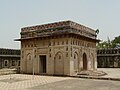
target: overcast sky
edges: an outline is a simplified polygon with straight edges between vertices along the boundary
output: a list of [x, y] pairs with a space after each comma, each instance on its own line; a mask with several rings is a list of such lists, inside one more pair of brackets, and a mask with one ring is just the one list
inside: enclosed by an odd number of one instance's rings
[[54, 22], [64, 20], [71, 20], [78, 23], [85, 25], [94, 29], [99, 29], [100, 31], [98, 38], [103, 40], [107, 40], [108, 35], [109, 36], [111, 40], [112, 39], [117, 36], [120, 35], [120, 0], [0, 0], [0, 48], [20, 48], [20, 44], [19, 42], [15, 42], [14, 39], [19, 38], [20, 38], [20, 29], [23, 27], [27, 26], [36, 25]]

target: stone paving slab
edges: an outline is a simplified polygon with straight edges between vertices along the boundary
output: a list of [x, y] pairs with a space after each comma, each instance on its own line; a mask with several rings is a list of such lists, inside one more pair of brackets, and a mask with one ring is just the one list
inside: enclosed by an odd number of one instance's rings
[[[36, 86], [45, 84], [50, 83], [51, 83], [64, 80], [69, 79], [71, 78], [69, 77], [60, 77], [46, 76], [40, 76], [34, 75], [34, 79], [32, 75], [26, 75], [18, 74], [14, 74], [12, 75], [6, 75], [0, 76], [0, 90], [22, 90]], [[19, 80], [21, 81], [18, 81]]]

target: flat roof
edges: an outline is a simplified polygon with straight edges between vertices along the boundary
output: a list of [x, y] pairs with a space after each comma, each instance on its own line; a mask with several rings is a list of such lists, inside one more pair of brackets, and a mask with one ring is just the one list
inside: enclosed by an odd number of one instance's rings
[[95, 30], [85, 26], [69, 20], [65, 21], [63, 21], [51, 23], [39, 25], [34, 26], [30, 26], [21, 28], [21, 32], [20, 35], [21, 33], [21, 38], [19, 39], [15, 39], [15, 41], [19, 41], [27, 39], [40, 38], [53, 36], [60, 35], [66, 35], [71, 34], [84, 37], [87, 38], [96, 40], [97, 35]]
[[67, 21], [62, 21], [51, 23], [39, 25], [31, 26], [21, 28], [21, 32], [26, 32], [40, 30], [51, 29], [59, 27], [68, 26], [72, 27], [73, 28], [80, 29], [78, 30], [86, 31], [90, 33], [95, 34], [95, 30], [86, 26], [79, 24], [70, 20], [65, 20]]

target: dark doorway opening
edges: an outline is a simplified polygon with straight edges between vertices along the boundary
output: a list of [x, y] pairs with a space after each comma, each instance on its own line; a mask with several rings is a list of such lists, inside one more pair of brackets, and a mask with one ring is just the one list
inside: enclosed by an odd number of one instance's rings
[[41, 55], [40, 58], [40, 73], [46, 73], [46, 55]]
[[87, 56], [84, 52], [83, 57], [83, 70], [87, 70]]

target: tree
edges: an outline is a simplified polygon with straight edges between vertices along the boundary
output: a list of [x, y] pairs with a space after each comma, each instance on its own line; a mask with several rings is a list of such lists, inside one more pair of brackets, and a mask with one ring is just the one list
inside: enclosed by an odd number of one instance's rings
[[112, 44], [109, 38], [109, 36], [107, 41], [102, 41], [97, 44], [97, 47], [98, 49], [103, 48], [111, 48], [112, 46]]
[[115, 39], [111, 41], [112, 45], [112, 48], [115, 48], [120, 47], [120, 36], [116, 37], [115, 38]]
[[97, 47], [98, 49], [103, 48], [109, 48], [108, 42], [104, 41], [105, 42], [99, 42], [97, 45]]
[[97, 47], [98, 49], [103, 48], [120, 48], [120, 36], [117, 37], [115, 37], [111, 42], [108, 36], [108, 40], [106, 41], [102, 41], [97, 44]]

